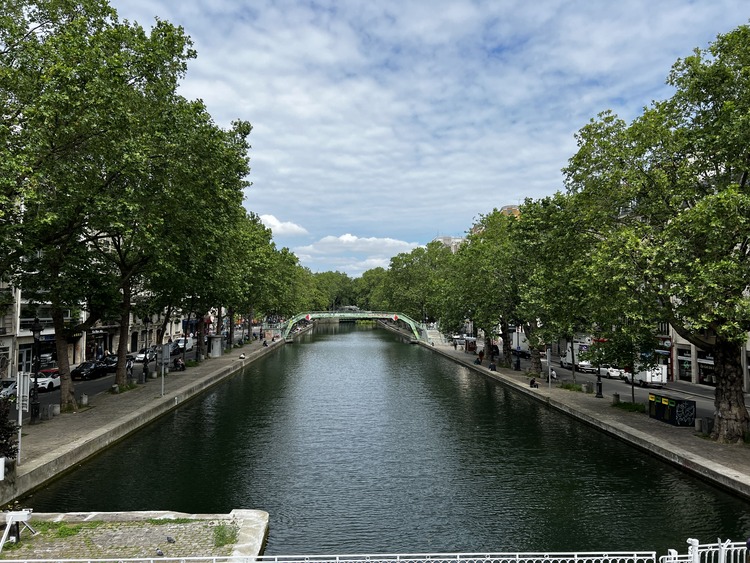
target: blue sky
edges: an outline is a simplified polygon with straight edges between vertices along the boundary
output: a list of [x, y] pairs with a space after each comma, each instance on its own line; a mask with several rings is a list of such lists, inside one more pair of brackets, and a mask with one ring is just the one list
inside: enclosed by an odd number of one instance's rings
[[225, 128], [237, 117], [253, 124], [250, 181], [244, 204], [272, 229], [277, 247], [289, 247], [312, 272], [335, 270], [355, 277], [439, 236], [463, 236], [479, 216], [528, 197], [540, 198], [562, 189], [562, 169], [576, 150], [574, 134], [601, 111], [610, 109], [629, 122], [653, 101], [672, 95], [664, 81], [674, 61], [750, 20], [750, 4], [745, 0], [658, 0], [415, 1], [111, 0], [121, 17], [151, 28], [156, 17], [184, 27], [198, 53], [179, 89], [182, 96], [203, 99], [217, 124]]

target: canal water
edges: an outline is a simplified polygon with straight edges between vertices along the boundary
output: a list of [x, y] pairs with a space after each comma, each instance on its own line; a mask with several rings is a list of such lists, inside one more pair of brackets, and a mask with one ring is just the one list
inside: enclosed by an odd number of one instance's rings
[[251, 365], [242, 373], [93, 459], [24, 502], [38, 512], [169, 510], [190, 513], [226, 513], [236, 508], [266, 510], [270, 515], [270, 534], [266, 554], [305, 554], [600, 550], [684, 550], [686, 538], [745, 540], [750, 532], [750, 505], [604, 435], [510, 391], [422, 347], [408, 344], [384, 330], [345, 324], [312, 333]]

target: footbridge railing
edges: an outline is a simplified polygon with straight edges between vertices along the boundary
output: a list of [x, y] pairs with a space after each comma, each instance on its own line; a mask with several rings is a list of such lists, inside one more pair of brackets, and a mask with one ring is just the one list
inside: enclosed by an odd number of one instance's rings
[[363, 320], [388, 320], [402, 322], [409, 326], [415, 339], [424, 341], [426, 340], [424, 326], [403, 313], [378, 311], [312, 311], [297, 314], [289, 319], [283, 329], [282, 334], [283, 338], [286, 339], [296, 324], [303, 321], [311, 321], [315, 319], [332, 318]]

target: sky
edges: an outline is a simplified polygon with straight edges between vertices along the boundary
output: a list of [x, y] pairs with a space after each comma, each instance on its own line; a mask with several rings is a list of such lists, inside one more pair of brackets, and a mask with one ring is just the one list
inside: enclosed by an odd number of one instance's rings
[[339, 0], [109, 0], [121, 18], [151, 28], [157, 18], [183, 27], [197, 50], [178, 92], [189, 99], [203, 99], [216, 124], [227, 129], [236, 118], [252, 123], [249, 182], [244, 205], [272, 229], [275, 246], [289, 248], [312, 272], [337, 271], [356, 278], [369, 269], [389, 266], [390, 258], [426, 244], [439, 236], [462, 237], [480, 217], [502, 207], [544, 197], [564, 189], [561, 170], [576, 151], [575, 133], [601, 112], [610, 109], [629, 123], [653, 101], [670, 97], [673, 91], [664, 83], [674, 62], [706, 47], [718, 36], [750, 21], [750, 3], [746, 0]]

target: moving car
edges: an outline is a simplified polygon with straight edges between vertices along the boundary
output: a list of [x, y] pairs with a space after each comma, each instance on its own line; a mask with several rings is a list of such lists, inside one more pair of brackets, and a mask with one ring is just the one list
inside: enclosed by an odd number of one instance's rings
[[[107, 373], [112, 373], [116, 372], [118, 364], [118, 357], [115, 355], [108, 355], [100, 362], [105, 365]], [[131, 360], [135, 361], [133, 354], [126, 354], [126, 361]]]
[[185, 338], [179, 338], [175, 340], [175, 342], [180, 352], [184, 350], [189, 351], [193, 349], [194, 343], [194, 339], [190, 337]]
[[59, 368], [55, 367], [50, 368], [46, 368], [39, 371], [36, 379], [32, 378], [32, 382], [36, 382], [39, 391], [51, 391], [60, 387], [60, 381]]
[[80, 364], [74, 369], [71, 372], [71, 379], [76, 380], [87, 380], [99, 378], [107, 374], [108, 370], [107, 366], [103, 362], [97, 361], [87, 361]]
[[142, 348], [135, 356], [135, 362], [142, 362], [146, 361], [150, 362], [156, 359], [156, 354], [153, 348]]
[[599, 366], [599, 375], [606, 378], [611, 379], [618, 379], [622, 378], [622, 370], [614, 366], [607, 364], [603, 364]]

